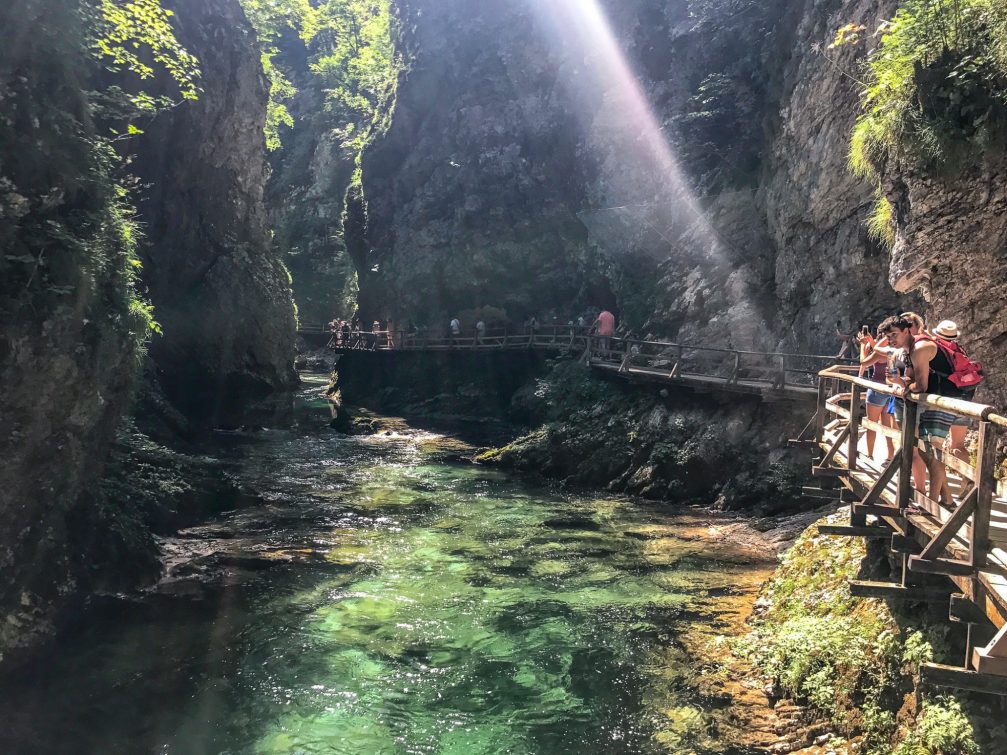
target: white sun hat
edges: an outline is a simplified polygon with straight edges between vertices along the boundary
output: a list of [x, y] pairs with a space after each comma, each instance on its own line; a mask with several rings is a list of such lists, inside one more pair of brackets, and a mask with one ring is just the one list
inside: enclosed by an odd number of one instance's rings
[[959, 331], [956, 323], [950, 320], [941, 321], [934, 330], [934, 334], [947, 339], [955, 339], [959, 337]]

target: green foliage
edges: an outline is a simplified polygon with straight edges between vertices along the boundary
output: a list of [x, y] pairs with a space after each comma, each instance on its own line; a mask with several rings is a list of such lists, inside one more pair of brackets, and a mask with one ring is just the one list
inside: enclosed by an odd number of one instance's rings
[[949, 697], [943, 697], [923, 703], [923, 712], [918, 721], [918, 725], [896, 749], [893, 755], [979, 755], [980, 749], [974, 739], [974, 730], [961, 705], [957, 700]]
[[897, 616], [881, 601], [856, 599], [849, 593], [848, 580], [858, 576], [865, 551], [863, 544], [849, 539], [817, 536], [814, 524], [786, 554], [763, 596], [770, 609], [758, 619], [753, 632], [737, 644], [736, 651], [750, 658], [790, 696], [805, 701], [825, 715], [836, 730], [847, 736], [864, 736], [865, 752], [875, 755], [972, 755], [979, 751], [964, 707], [952, 697], [926, 701], [914, 721], [896, 717], [912, 690], [920, 664], [933, 661], [937, 654], [946, 658], [942, 631], [922, 623], [918, 629], [900, 629], [906, 617]]
[[296, 95], [296, 88], [275, 60], [279, 53], [278, 42], [285, 34], [297, 34], [306, 44], [314, 34], [314, 10], [308, 0], [242, 0], [242, 5], [250, 22], [256, 31], [261, 52], [262, 67], [270, 86], [265, 132], [267, 147], [271, 151], [281, 148], [280, 127], [293, 128], [294, 120], [286, 104]]
[[886, 245], [890, 248], [895, 242], [896, 231], [893, 205], [884, 196], [878, 196], [868, 222], [868, 230], [869, 236], [880, 244]]
[[[198, 95], [198, 79], [200, 74], [198, 61], [179, 44], [170, 21], [173, 12], [162, 7], [159, 0], [97, 0], [97, 5], [85, 3], [82, 9], [89, 21], [91, 35], [90, 46], [96, 57], [111, 71], [117, 73], [130, 72], [142, 81], [153, 78], [157, 66], [168, 72], [177, 85], [182, 99], [196, 99]], [[142, 110], [148, 110], [153, 102], [147, 95], [136, 93], [135, 105]]]
[[391, 34], [390, 0], [329, 0], [318, 7], [318, 36], [327, 43], [311, 67], [326, 93], [329, 110], [339, 115], [336, 129], [343, 139], [358, 148], [363, 146], [371, 126], [379, 117], [392, 94], [397, 73]]
[[266, 135], [268, 147], [273, 151], [281, 146], [281, 127], [293, 128], [295, 121], [287, 106], [297, 91], [282, 61], [281, 42], [299, 41], [308, 60], [312, 82], [324, 91], [333, 129], [348, 145], [361, 149], [371, 128], [390, 99], [397, 73], [391, 36], [390, 0], [322, 0], [313, 4], [307, 0], [242, 0], [246, 13], [257, 32], [262, 53], [263, 68], [270, 82], [270, 97], [267, 115]]
[[[881, 168], [889, 158], [908, 157], [925, 165], [944, 164], [961, 148], [981, 148], [991, 143], [1003, 123], [999, 113], [1007, 102], [1007, 7], [999, 0], [906, 0], [893, 18], [880, 26], [881, 44], [868, 60], [868, 84], [863, 96], [864, 110], [855, 127], [851, 144], [850, 164], [858, 175], [877, 179]], [[833, 45], [854, 44], [860, 41], [859, 33], [841, 31]]]

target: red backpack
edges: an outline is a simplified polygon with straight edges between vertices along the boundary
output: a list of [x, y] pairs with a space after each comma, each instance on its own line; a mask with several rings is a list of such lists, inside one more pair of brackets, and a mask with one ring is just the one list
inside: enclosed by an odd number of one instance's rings
[[928, 340], [933, 342], [944, 355], [952, 370], [949, 375], [934, 369], [935, 373], [946, 379], [957, 388], [964, 390], [974, 390], [984, 378], [984, 370], [981, 364], [970, 359], [962, 348], [956, 341], [942, 338], [935, 335], [919, 335], [916, 340]]

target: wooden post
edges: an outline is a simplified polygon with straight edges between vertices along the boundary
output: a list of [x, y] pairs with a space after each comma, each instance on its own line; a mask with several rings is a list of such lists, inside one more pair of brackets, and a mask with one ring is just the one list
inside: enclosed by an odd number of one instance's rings
[[847, 450], [848, 468], [852, 471], [856, 471], [857, 467], [859, 448], [859, 434], [861, 414], [863, 410], [861, 404], [862, 387], [856, 384], [852, 385], [850, 404], [850, 432]]
[[739, 352], [734, 352], [735, 357], [734, 362], [732, 373], [728, 381], [730, 383], [734, 383], [739, 379], [740, 369], [740, 364], [741, 356]]
[[[847, 451], [848, 468], [851, 472], [856, 471], [859, 451], [859, 439], [860, 419], [862, 410], [861, 403], [861, 386], [853, 384], [851, 388], [849, 427], [850, 431], [848, 440]], [[852, 526], [867, 526], [866, 514], [854, 514], [855, 503], [851, 502], [851, 509], [850, 522]]]
[[827, 412], [828, 384], [828, 379], [823, 377], [819, 376], [817, 407], [817, 412], [815, 418], [815, 434], [814, 439], [816, 444], [816, 448], [819, 448], [824, 439], [824, 430]]
[[992, 502], [996, 481], [995, 477], [997, 437], [996, 427], [990, 422], [981, 420], [980, 424], [976, 471], [977, 507], [973, 517], [969, 553], [969, 563], [975, 568], [985, 567], [989, 547], [989, 533]]
[[778, 386], [781, 390], [786, 387], [786, 356], [780, 353], [779, 360]]
[[917, 423], [918, 403], [907, 398], [903, 402], [905, 409], [903, 417], [901, 447], [899, 452], [901, 456], [901, 466], [899, 470], [898, 497], [898, 505], [900, 510], [904, 510], [914, 499], [912, 480], [912, 468], [915, 448], [917, 440]]

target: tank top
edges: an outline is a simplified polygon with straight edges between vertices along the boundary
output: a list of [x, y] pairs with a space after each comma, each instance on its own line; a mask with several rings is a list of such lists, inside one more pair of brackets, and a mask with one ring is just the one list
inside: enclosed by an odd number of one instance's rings
[[941, 348], [937, 345], [935, 357], [930, 361], [930, 369], [928, 379], [928, 392], [953, 398], [962, 397], [966, 393], [947, 378], [955, 370], [948, 357]]
[[883, 362], [877, 362], [872, 365], [868, 378], [870, 381], [878, 383], [885, 384], [886, 363], [882, 361]]

